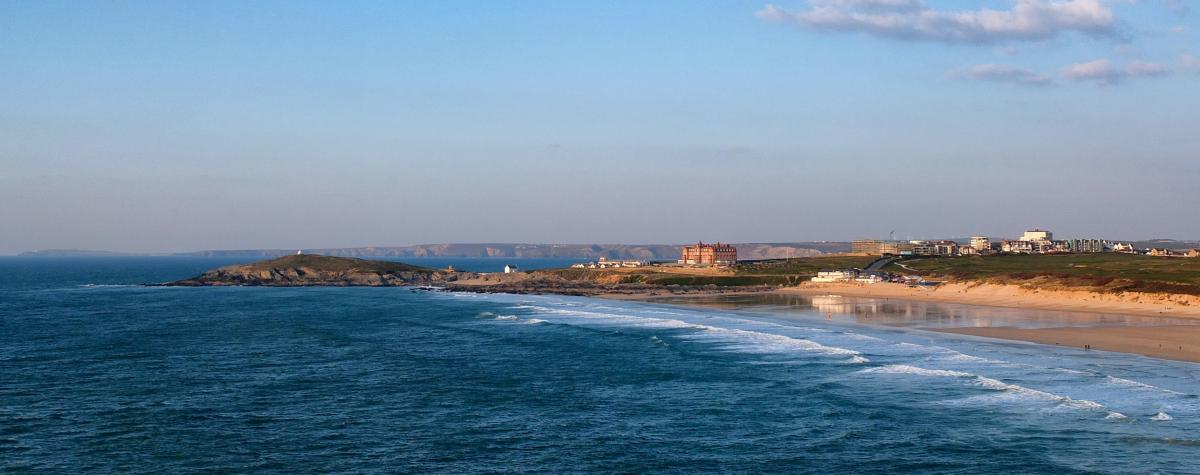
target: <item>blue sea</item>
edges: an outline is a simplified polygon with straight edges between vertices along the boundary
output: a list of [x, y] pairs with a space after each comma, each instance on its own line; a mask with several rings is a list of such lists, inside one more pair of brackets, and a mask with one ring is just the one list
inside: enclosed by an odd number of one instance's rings
[[813, 302], [712, 308], [570, 297], [419, 292], [404, 288], [172, 288], [139, 285], [182, 278], [234, 261], [197, 258], [0, 259], [0, 473], [574, 473], [578, 472], [755, 473], [1200, 473], [1200, 365], [1139, 356], [955, 336], [922, 330], [911, 314], [892, 320], [857, 314], [860, 302], [837, 316]]

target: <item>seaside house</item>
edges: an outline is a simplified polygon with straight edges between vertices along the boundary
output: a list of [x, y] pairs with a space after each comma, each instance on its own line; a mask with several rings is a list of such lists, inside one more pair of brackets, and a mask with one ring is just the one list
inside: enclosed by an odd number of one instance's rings
[[1113, 252], [1124, 253], [1138, 253], [1134, 246], [1130, 243], [1115, 243], [1112, 247]]
[[513, 265], [505, 265], [504, 269], [504, 273], [514, 273], [519, 272], [519, 270], [517, 266]]

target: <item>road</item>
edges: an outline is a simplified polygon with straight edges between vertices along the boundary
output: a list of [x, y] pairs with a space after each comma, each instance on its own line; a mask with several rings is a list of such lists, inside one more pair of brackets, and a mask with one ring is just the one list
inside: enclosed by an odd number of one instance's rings
[[880, 272], [882, 268], [894, 261], [898, 260], [900, 257], [890, 256], [888, 257], [882, 257], [874, 261], [864, 269], [865, 272], [870, 273], [876, 273]]

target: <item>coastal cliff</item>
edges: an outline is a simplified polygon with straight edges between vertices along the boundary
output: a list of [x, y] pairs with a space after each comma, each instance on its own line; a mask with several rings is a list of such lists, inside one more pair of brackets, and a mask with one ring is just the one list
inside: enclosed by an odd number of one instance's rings
[[237, 285], [260, 286], [394, 286], [437, 285], [475, 276], [470, 273], [441, 271], [402, 263], [315, 255], [292, 255], [248, 264], [227, 266], [208, 271], [198, 276], [165, 284], [173, 286], [220, 286]]

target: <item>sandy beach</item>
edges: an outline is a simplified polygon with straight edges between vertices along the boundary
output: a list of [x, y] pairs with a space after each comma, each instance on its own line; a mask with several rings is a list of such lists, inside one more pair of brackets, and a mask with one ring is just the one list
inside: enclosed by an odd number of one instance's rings
[[1138, 354], [1158, 358], [1194, 362], [1200, 362], [1200, 326], [1187, 326], [1175, 325], [1156, 327], [1082, 327], [1023, 329], [1007, 327], [978, 327], [939, 329], [933, 331], [993, 338], [1026, 341], [1035, 343], [1083, 348], [1089, 344], [1091, 349]]
[[810, 295], [834, 294], [854, 297], [889, 298], [1006, 307], [1085, 312], [1160, 317], [1193, 318], [1200, 319], [1200, 297], [1187, 295], [1165, 294], [1108, 294], [1086, 291], [1050, 290], [1032, 290], [1013, 285], [951, 283], [936, 287], [911, 287], [901, 284], [884, 283], [870, 284], [829, 283], [825, 284], [808, 284], [780, 289], [776, 292]]
[[[988, 327], [924, 328], [932, 331], [1082, 348], [1089, 344], [1091, 349], [1138, 354], [1156, 358], [1195, 362], [1200, 362], [1200, 325], [1178, 325], [1178, 318], [1200, 319], [1200, 301], [1194, 297], [1170, 295], [1109, 295], [1078, 291], [1031, 291], [1014, 286], [949, 284], [938, 288], [913, 288], [897, 284], [807, 284], [802, 286], [779, 289], [773, 293], [817, 296], [830, 294], [852, 297], [948, 303], [978, 306], [1017, 308], [1163, 318], [1162, 325], [1132, 326], [1078, 326], [1028, 329], [1003, 326]], [[625, 300], [653, 300], [663, 294], [610, 294], [599, 297]], [[700, 297], [716, 293], [697, 292], [675, 296], [682, 297]], [[732, 294], [752, 294], [756, 292], [737, 292]]]

